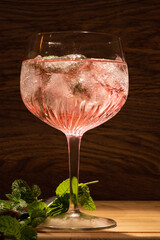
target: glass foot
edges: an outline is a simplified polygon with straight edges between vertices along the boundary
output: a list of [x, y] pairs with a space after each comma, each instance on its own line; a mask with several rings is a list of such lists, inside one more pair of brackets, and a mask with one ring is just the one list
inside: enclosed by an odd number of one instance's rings
[[45, 231], [46, 230], [89, 230], [102, 229], [116, 227], [116, 225], [117, 225], [115, 221], [111, 219], [98, 217], [85, 214], [78, 211], [79, 212], [71, 212], [59, 215], [60, 216], [53, 217], [49, 217], [41, 224], [37, 227], [37, 230]]

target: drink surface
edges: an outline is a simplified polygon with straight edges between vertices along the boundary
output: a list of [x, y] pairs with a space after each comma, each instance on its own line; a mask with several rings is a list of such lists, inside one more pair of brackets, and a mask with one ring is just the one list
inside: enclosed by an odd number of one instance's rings
[[21, 90], [22, 98], [27, 108], [35, 115], [43, 121], [51, 126], [60, 130], [67, 135], [74, 135], [79, 136], [88, 130], [93, 128], [105, 122], [114, 116], [123, 106], [126, 100], [128, 92], [128, 72], [126, 63], [118, 59], [111, 61], [103, 59], [90, 59], [79, 57], [73, 57], [73, 54], [71, 59], [59, 58], [43, 58], [39, 56], [34, 59], [25, 60], [22, 64], [21, 79]]

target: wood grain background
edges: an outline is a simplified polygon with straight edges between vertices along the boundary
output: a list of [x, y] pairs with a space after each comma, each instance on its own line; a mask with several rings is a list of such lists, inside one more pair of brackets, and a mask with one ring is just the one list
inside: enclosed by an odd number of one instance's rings
[[4, 194], [10, 191], [10, 186], [13, 180], [20, 178], [25, 179], [30, 184], [37, 183], [42, 189], [44, 198], [52, 196], [58, 183], [68, 177], [67, 143], [64, 135], [59, 131], [48, 126], [32, 115], [25, 107], [22, 102], [19, 90], [19, 77], [22, 60], [28, 37], [34, 32], [47, 31], [87, 30], [113, 33], [121, 36], [130, 74], [130, 90], [128, 99], [121, 112], [112, 119], [101, 126], [87, 132], [82, 139], [81, 154], [80, 181], [84, 182], [99, 179], [99, 183], [91, 188], [92, 194], [95, 199], [112, 200], [160, 200], [160, 73], [160, 0], [154, 0], [58, 0], [0, 0], [0, 7], [0, 124], [0, 198], [4, 198]]

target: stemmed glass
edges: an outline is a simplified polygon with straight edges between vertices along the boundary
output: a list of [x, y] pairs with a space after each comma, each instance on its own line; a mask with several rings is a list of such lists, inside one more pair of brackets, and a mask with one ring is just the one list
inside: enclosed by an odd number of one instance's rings
[[97, 127], [112, 118], [122, 107], [126, 100], [128, 92], [128, 70], [124, 57], [119, 37], [109, 35], [104, 33], [80, 32], [48, 32], [35, 34], [31, 39], [28, 54], [22, 65], [20, 87], [23, 101], [26, 106], [33, 114], [46, 123], [55, 128], [63, 132], [66, 136], [68, 144], [69, 164], [70, 190], [70, 204], [69, 211], [56, 217], [48, 217], [40, 227], [48, 229], [78, 229], [82, 230], [89, 229], [99, 229], [115, 227], [116, 223], [113, 219], [95, 217], [80, 212], [78, 208], [78, 192], [80, 144], [83, 134], [88, 130]]

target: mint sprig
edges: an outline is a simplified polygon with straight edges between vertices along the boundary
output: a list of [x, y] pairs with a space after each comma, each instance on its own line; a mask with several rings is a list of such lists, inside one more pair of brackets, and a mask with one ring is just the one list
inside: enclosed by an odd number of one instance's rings
[[56, 189], [56, 196], [61, 196], [65, 195], [65, 194], [70, 192], [70, 179], [67, 179], [65, 180], [61, 183], [59, 185]]
[[14, 218], [10, 216], [1, 216], [0, 219], [0, 232], [4, 234], [4, 236], [10, 239], [20, 240], [21, 236], [20, 229], [21, 227], [18, 221]]
[[28, 203], [30, 203], [34, 201], [34, 200], [41, 195], [41, 191], [39, 187], [37, 185], [33, 185], [32, 190], [29, 186], [24, 180], [19, 179], [19, 180], [14, 181], [12, 184], [12, 193], [11, 195], [16, 198], [19, 198], [24, 200]]
[[20, 240], [37, 240], [37, 233], [35, 229], [31, 226], [24, 225], [26, 226], [22, 226], [20, 232], [21, 232], [21, 236]]
[[[38, 225], [42, 223], [48, 216], [54, 217], [60, 214], [67, 212], [69, 208], [70, 196], [69, 194], [70, 190], [70, 181], [71, 180], [67, 179], [60, 184], [56, 189], [56, 196], [50, 204], [48, 205], [39, 198], [41, 191], [38, 185], [34, 185], [31, 187], [23, 180], [19, 179], [12, 182], [12, 190], [10, 194], [6, 194], [7, 199], [8, 197], [9, 202], [4, 200], [0, 200], [0, 234], [9, 239], [18, 240], [37, 240], [37, 233], [35, 229]], [[84, 208], [91, 211], [96, 209], [94, 202], [90, 194], [90, 191], [88, 185], [98, 181], [92, 181], [94, 182], [82, 183], [78, 184], [78, 200], [80, 205]], [[77, 180], [72, 182], [72, 188], [75, 189], [77, 188]]]
[[[56, 206], [56, 202], [58, 203], [57, 206], [58, 209], [58, 205], [60, 201], [61, 203], [60, 205], [63, 210], [63, 213], [65, 208], [67, 212], [68, 211], [69, 205], [69, 201], [70, 183], [70, 179], [67, 179], [64, 181], [57, 187], [56, 192], [56, 196], [57, 196], [49, 206], [51, 209], [53, 205], [57, 212]], [[90, 194], [90, 191], [88, 185], [91, 184], [99, 182], [97, 181], [93, 181], [91, 182], [78, 184], [78, 202], [81, 206], [87, 210], [91, 211], [96, 210], [96, 207], [94, 202]], [[75, 180], [75, 185], [77, 185], [77, 183]], [[54, 211], [52, 211], [52, 212], [54, 216]], [[60, 206], [58, 210], [60, 211]], [[63, 201], [61, 199], [62, 197]], [[62, 214], [62, 211], [61, 212]]]
[[23, 225], [22, 226], [18, 220], [10, 216], [1, 216], [0, 219], [0, 233], [4, 233], [3, 234], [7, 239], [20, 240], [32, 240], [37, 239], [37, 233], [35, 229], [31, 226]]

